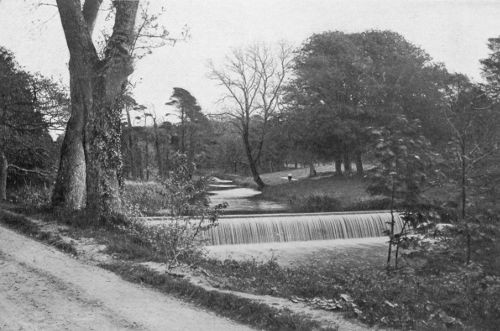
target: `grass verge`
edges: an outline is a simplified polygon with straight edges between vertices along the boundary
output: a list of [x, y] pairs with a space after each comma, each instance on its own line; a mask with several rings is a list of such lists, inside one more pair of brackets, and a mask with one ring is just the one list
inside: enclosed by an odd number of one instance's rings
[[104, 264], [102, 267], [116, 273], [126, 280], [137, 283], [147, 284], [163, 292], [194, 303], [216, 312], [221, 315], [232, 319], [236, 321], [256, 327], [260, 329], [273, 330], [337, 330], [334, 328], [321, 328], [319, 324], [305, 316], [301, 316], [284, 309], [280, 310], [272, 307], [230, 294], [216, 291], [210, 291], [195, 285], [186, 280], [180, 280], [166, 274], [160, 274], [150, 270], [142, 266], [133, 265], [129, 263], [116, 263], [114, 264]]
[[48, 231], [44, 231], [41, 226], [25, 216], [1, 209], [0, 210], [0, 222], [13, 230], [26, 235], [34, 239], [48, 244], [55, 247], [64, 252], [76, 255], [77, 253], [76, 249], [69, 243], [63, 240], [61, 236]]

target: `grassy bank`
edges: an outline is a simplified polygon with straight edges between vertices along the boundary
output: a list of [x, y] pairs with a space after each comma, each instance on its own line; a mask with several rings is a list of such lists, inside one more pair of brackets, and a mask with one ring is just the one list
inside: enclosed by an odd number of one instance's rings
[[127, 280], [137, 283], [149, 285], [167, 294], [170, 294], [209, 309], [239, 322], [253, 326], [260, 329], [271, 330], [322, 330], [326, 331], [333, 330], [337, 328], [321, 328], [320, 324], [311, 319], [306, 316], [302, 316], [283, 309], [279, 309], [231, 294], [214, 291], [209, 291], [201, 287], [194, 285], [186, 280], [173, 277], [167, 274], [160, 274], [141, 266], [133, 265], [129, 263], [102, 264], [105, 269], [110, 270], [118, 274]]
[[75, 255], [77, 253], [75, 249], [70, 243], [66, 241], [59, 235], [51, 231], [44, 230], [40, 223], [36, 223], [31, 219], [21, 214], [16, 213], [3, 209], [4, 208], [13, 206], [0, 205], [0, 223], [11, 229], [21, 233], [39, 241], [44, 242], [55, 247], [64, 252]]
[[284, 203], [297, 200], [310, 196], [326, 196], [337, 200], [344, 205], [347, 205], [371, 199], [369, 195], [366, 191], [368, 184], [367, 180], [357, 177], [344, 177], [329, 175], [325, 175], [316, 177], [306, 178], [297, 181], [287, 182], [275, 185], [266, 186], [263, 190], [261, 198], [272, 200]]
[[203, 266], [215, 276], [226, 279], [224, 283], [227, 288], [261, 294], [287, 297], [293, 300], [306, 302], [323, 309], [337, 309], [345, 312], [346, 316], [358, 319], [367, 324], [406, 330], [495, 330], [500, 322], [499, 307], [500, 292], [498, 278], [485, 275], [478, 266], [468, 266], [458, 265], [451, 270], [423, 268], [413, 268], [408, 264], [399, 270], [388, 273], [384, 267], [385, 247], [378, 249], [351, 249], [340, 254], [332, 253], [327, 256], [319, 257], [305, 264], [291, 267], [283, 267], [271, 260], [265, 263], [258, 263], [254, 261], [238, 262], [229, 260], [223, 261], [207, 261]]
[[[360, 210], [375, 210], [386, 209], [390, 206], [388, 200], [370, 195], [366, 190], [370, 183], [369, 179], [356, 176], [336, 176], [330, 166], [326, 165], [317, 168], [319, 174], [315, 177], [309, 177], [309, 169], [291, 169], [278, 172], [261, 174], [262, 179], [266, 185], [263, 189], [261, 194], [250, 199], [273, 201], [287, 206], [287, 212], [314, 212]], [[237, 186], [257, 188], [252, 178], [233, 174], [212, 174], [221, 179], [232, 180]], [[292, 174], [293, 181], [288, 181], [287, 175]]]
[[289, 211], [294, 212], [313, 212], [375, 210], [389, 209], [390, 204], [389, 200], [381, 197], [372, 196], [367, 192], [367, 188], [370, 184], [369, 179], [355, 176], [336, 176], [329, 173], [310, 178], [306, 177], [292, 182], [287, 181], [274, 185], [265, 186], [261, 194], [255, 199], [271, 200], [288, 206]]

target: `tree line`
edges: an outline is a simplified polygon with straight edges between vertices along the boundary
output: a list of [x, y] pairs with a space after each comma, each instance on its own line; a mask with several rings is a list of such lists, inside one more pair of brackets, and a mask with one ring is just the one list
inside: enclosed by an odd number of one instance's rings
[[[30, 79], [20, 80], [21, 88], [2, 97], [3, 113], [21, 115], [22, 111], [10, 112], [8, 99], [17, 93], [32, 102], [29, 106], [18, 104], [42, 124], [40, 134], [46, 137], [52, 116], [48, 112], [55, 109], [61, 114], [70, 114], [63, 139], [51, 203], [56, 207], [74, 210], [88, 208], [97, 219], [121, 212], [120, 188], [125, 178], [142, 179], [168, 176], [171, 156], [177, 152], [187, 155], [188, 164], [197, 163], [200, 168], [249, 173], [259, 187], [265, 186], [259, 173], [284, 169], [291, 164], [309, 165], [314, 176], [314, 165], [320, 162], [333, 162], [336, 174], [352, 173], [354, 164], [358, 175], [365, 175], [367, 162], [377, 166], [373, 180], [399, 177], [407, 192], [416, 192], [424, 177], [431, 178], [430, 170], [438, 163], [441, 173], [467, 187], [481, 178], [486, 181], [481, 189], [495, 192], [492, 177], [496, 174], [492, 161], [497, 155], [499, 38], [489, 40], [491, 55], [481, 63], [487, 84], [474, 84], [465, 75], [449, 73], [442, 64], [435, 63], [425, 51], [391, 31], [368, 31], [359, 33], [327, 32], [311, 35], [298, 50], [282, 42], [274, 46], [258, 45], [233, 51], [222, 64], [209, 66], [210, 77], [225, 90], [217, 116], [207, 116], [187, 89], [175, 88], [167, 104], [175, 107], [177, 120], [170, 122], [157, 117], [154, 111], [137, 104], [129, 90], [128, 77], [131, 73], [139, 35], [149, 28], [157, 28], [138, 1], [115, 1], [110, 8], [114, 25], [100, 49], [93, 39], [95, 20], [101, 9], [101, 1], [87, 0], [82, 5], [77, 1], [58, 1], [57, 6], [70, 53], [69, 104], [49, 81], [40, 79], [46, 101]], [[41, 167], [35, 163], [24, 166], [12, 163], [11, 169], [37, 170]], [[3, 143], [2, 170], [4, 174], [7, 155], [20, 155], [13, 152], [5, 152], [9, 143]], [[20, 71], [7, 60], [10, 55], [2, 59], [6, 73]], [[4, 138], [14, 129], [5, 123], [2, 128]], [[134, 127], [135, 116], [139, 116], [145, 125]], [[392, 187], [380, 185], [374, 190], [389, 191]], [[47, 100], [61, 101], [61, 106], [51, 105]], [[2, 175], [2, 184], [7, 176]]]

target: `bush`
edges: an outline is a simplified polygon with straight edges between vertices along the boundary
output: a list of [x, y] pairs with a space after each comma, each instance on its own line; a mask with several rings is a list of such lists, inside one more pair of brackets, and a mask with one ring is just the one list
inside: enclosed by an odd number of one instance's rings
[[166, 192], [164, 186], [156, 182], [126, 182], [122, 194], [123, 204], [127, 215], [135, 217], [145, 215], [154, 215], [159, 211], [168, 207], [168, 200], [166, 196]]
[[[191, 169], [184, 154], [177, 154], [174, 159], [176, 166], [172, 173], [160, 183], [154, 183], [148, 186], [144, 185], [133, 187], [126, 193], [130, 195], [128, 207], [132, 217], [145, 210], [151, 212], [152, 208], [163, 207], [168, 216], [162, 224], [149, 225], [137, 220], [132, 219], [129, 223], [119, 228], [134, 241], [151, 249], [155, 259], [166, 263], [170, 266], [175, 265], [181, 260], [187, 263], [200, 255], [200, 245], [199, 234], [216, 225], [219, 214], [226, 205], [219, 205], [213, 208], [208, 208], [207, 182], [205, 178], [192, 179]], [[144, 194], [149, 192], [156, 196], [156, 202], [151, 203], [143, 200]], [[142, 195], [137, 198], [133, 195]]]
[[189, 218], [176, 217], [157, 225], [148, 225], [139, 221], [133, 221], [127, 226], [120, 228], [128, 238], [128, 241], [141, 247], [140, 252], [145, 246], [151, 253], [150, 259], [166, 263], [168, 267], [176, 266], [180, 261], [190, 264], [194, 261], [198, 261], [203, 254], [200, 248], [201, 242], [199, 235], [202, 231], [206, 231], [211, 227], [216, 226], [216, 221], [204, 218], [197, 220], [193, 220]]
[[29, 207], [36, 208], [41, 208], [50, 205], [51, 193], [51, 187], [44, 185], [25, 185], [14, 188], [9, 194], [8, 200], [14, 203], [18, 203]]

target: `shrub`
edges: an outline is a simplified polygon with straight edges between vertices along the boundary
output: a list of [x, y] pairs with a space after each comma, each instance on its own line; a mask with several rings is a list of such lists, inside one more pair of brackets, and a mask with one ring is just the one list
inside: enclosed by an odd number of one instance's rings
[[[120, 228], [134, 241], [146, 246], [152, 250], [155, 259], [165, 262], [170, 266], [176, 265], [181, 260], [188, 262], [193, 260], [201, 254], [199, 234], [216, 225], [218, 217], [225, 205], [218, 205], [213, 208], [208, 208], [207, 181], [204, 177], [193, 179], [191, 175], [191, 169], [184, 154], [177, 154], [174, 159], [176, 167], [170, 175], [159, 184], [154, 184], [151, 191], [161, 197], [161, 205], [169, 216], [161, 224], [149, 225], [137, 220], [131, 219], [130, 223]], [[129, 203], [129, 208], [132, 213], [141, 212], [146, 209], [140, 204], [140, 200], [136, 198], [135, 203]], [[159, 205], [148, 203], [147, 208]], [[140, 190], [129, 190], [130, 193], [136, 192]]]
[[125, 210], [124, 212], [128, 215], [134, 217], [145, 215], [152, 215], [163, 209], [168, 208], [168, 200], [166, 196], [166, 192], [164, 186], [157, 182], [126, 182], [122, 194], [123, 203]]
[[8, 199], [12, 202], [35, 208], [41, 208], [49, 205], [51, 197], [51, 187], [46, 185], [26, 185], [17, 187], [9, 193]]

